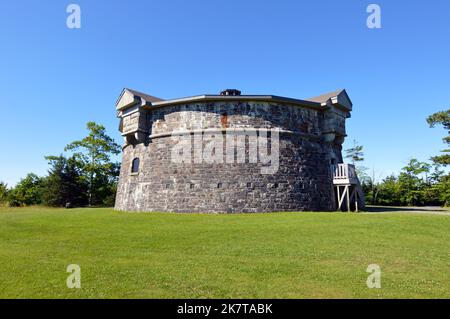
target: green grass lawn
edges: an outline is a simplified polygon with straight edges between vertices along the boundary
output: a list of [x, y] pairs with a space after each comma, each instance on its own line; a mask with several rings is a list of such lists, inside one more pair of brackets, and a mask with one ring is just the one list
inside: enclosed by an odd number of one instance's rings
[[[111, 209], [72, 209], [26, 208], [14, 209], [0, 208], [0, 298], [239, 298], [450, 298], [450, 216], [422, 214], [286, 213], [223, 215], [142, 213], [115, 212]], [[382, 271], [381, 289], [368, 289], [366, 285], [367, 274], [366, 269], [369, 264], [379, 264]], [[68, 289], [66, 285], [66, 266], [77, 263], [81, 268], [81, 289]]]

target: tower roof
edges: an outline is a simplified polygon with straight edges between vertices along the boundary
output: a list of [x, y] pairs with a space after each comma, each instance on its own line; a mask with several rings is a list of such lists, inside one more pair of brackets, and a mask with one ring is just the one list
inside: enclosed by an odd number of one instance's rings
[[213, 101], [262, 101], [282, 103], [288, 103], [306, 107], [320, 109], [326, 107], [328, 103], [342, 107], [348, 110], [352, 110], [352, 103], [345, 90], [343, 89], [331, 92], [303, 100], [299, 99], [273, 95], [231, 95], [219, 94], [221, 95], [207, 94], [180, 98], [170, 99], [166, 100], [131, 89], [125, 88], [119, 97], [116, 103], [116, 109], [120, 111], [135, 105], [138, 104], [143, 107], [149, 109], [184, 103], [206, 102]]

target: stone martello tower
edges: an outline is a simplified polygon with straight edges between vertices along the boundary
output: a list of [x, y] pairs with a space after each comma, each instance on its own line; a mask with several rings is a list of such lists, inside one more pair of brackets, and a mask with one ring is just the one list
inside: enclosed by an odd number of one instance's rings
[[[332, 165], [342, 163], [341, 146], [346, 135], [345, 122], [350, 116], [352, 104], [345, 90], [341, 90], [305, 100], [269, 95], [243, 95], [237, 90], [226, 90], [217, 95], [202, 95], [166, 100], [125, 88], [117, 101], [116, 107], [120, 121], [119, 130], [124, 138], [123, 155], [115, 208], [119, 210], [173, 212], [230, 212], [321, 211], [335, 210], [339, 205], [334, 190]], [[264, 153], [271, 160], [264, 161]], [[261, 153], [267, 145], [267, 152]]]

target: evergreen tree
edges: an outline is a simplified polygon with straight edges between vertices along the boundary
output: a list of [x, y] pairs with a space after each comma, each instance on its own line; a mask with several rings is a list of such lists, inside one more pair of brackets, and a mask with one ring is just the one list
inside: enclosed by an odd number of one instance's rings
[[[435, 170], [432, 177], [436, 183], [434, 187], [440, 199], [446, 207], [450, 205], [450, 174], [444, 174], [444, 171], [438, 169], [440, 166], [447, 167], [450, 163], [450, 149], [444, 149], [442, 152], [445, 154], [435, 156], [430, 159], [436, 164]], [[427, 122], [431, 128], [437, 125], [442, 125], [447, 132], [447, 136], [443, 138], [444, 143], [448, 146], [450, 145], [450, 109], [446, 110], [435, 113], [431, 115], [427, 118]]]
[[378, 195], [376, 199], [376, 204], [391, 206], [397, 206], [402, 205], [401, 196], [400, 186], [397, 176], [391, 175], [385, 178], [384, 178], [382, 182], [377, 185]]
[[[449, 110], [443, 111], [438, 112], [431, 115], [427, 118], [427, 122], [431, 128], [438, 124], [442, 125], [447, 132], [447, 136], [443, 138], [444, 143], [450, 146], [450, 108]], [[450, 164], [450, 154], [445, 154], [432, 157], [432, 161], [440, 164], [445, 166]], [[449, 153], [450, 149], [446, 149], [441, 152]]]
[[420, 162], [416, 159], [411, 159], [407, 165], [403, 168], [398, 178], [399, 185], [400, 191], [400, 196], [401, 204], [409, 206], [423, 205], [425, 204], [424, 193], [425, 190], [428, 186], [426, 182], [426, 178], [423, 178], [423, 175], [428, 173], [430, 168], [429, 164], [424, 162]]
[[81, 177], [81, 173], [76, 161], [73, 157], [68, 159], [62, 156], [50, 156], [46, 157], [51, 167], [48, 173], [48, 176], [45, 181], [45, 189], [43, 197], [45, 203], [50, 206], [82, 206], [87, 204], [87, 186]]

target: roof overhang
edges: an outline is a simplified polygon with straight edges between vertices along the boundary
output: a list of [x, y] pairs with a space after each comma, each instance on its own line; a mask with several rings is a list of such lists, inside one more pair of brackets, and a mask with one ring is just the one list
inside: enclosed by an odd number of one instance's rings
[[133, 106], [141, 102], [140, 98], [135, 95], [128, 90], [124, 89], [119, 97], [116, 102], [116, 110], [120, 111]]
[[348, 111], [351, 111], [353, 105], [346, 91], [347, 90], [342, 90], [339, 94], [334, 97], [333, 97], [330, 99], [332, 104], [344, 109]]
[[162, 99], [152, 96], [133, 90], [125, 88], [122, 91], [119, 97], [116, 102], [116, 111], [122, 111], [136, 105], [143, 106], [147, 105], [148, 106], [155, 102], [163, 101]]
[[124, 88], [116, 103], [116, 111], [121, 112], [134, 107], [142, 108], [149, 110], [173, 105], [197, 103], [212, 102], [268, 102], [293, 105], [318, 110], [323, 110], [332, 106], [336, 106], [344, 111], [348, 112], [352, 110], [352, 103], [346, 91], [340, 90], [322, 95], [317, 97], [305, 100], [272, 95], [201, 95], [165, 100], [136, 91]]
[[154, 102], [149, 105], [145, 105], [144, 108], [149, 109], [158, 108], [173, 105], [194, 103], [201, 102], [215, 102], [219, 101], [226, 102], [254, 101], [261, 102], [269, 102], [291, 104], [309, 108], [318, 109], [323, 109], [320, 103], [303, 100], [271, 95], [244, 95], [234, 96], [212, 95], [200, 95], [196, 96]]
[[352, 110], [352, 103], [345, 89], [341, 89], [336, 91], [327, 93], [307, 99], [309, 101], [311, 101], [319, 103], [323, 106], [335, 106], [343, 110], [348, 112]]

